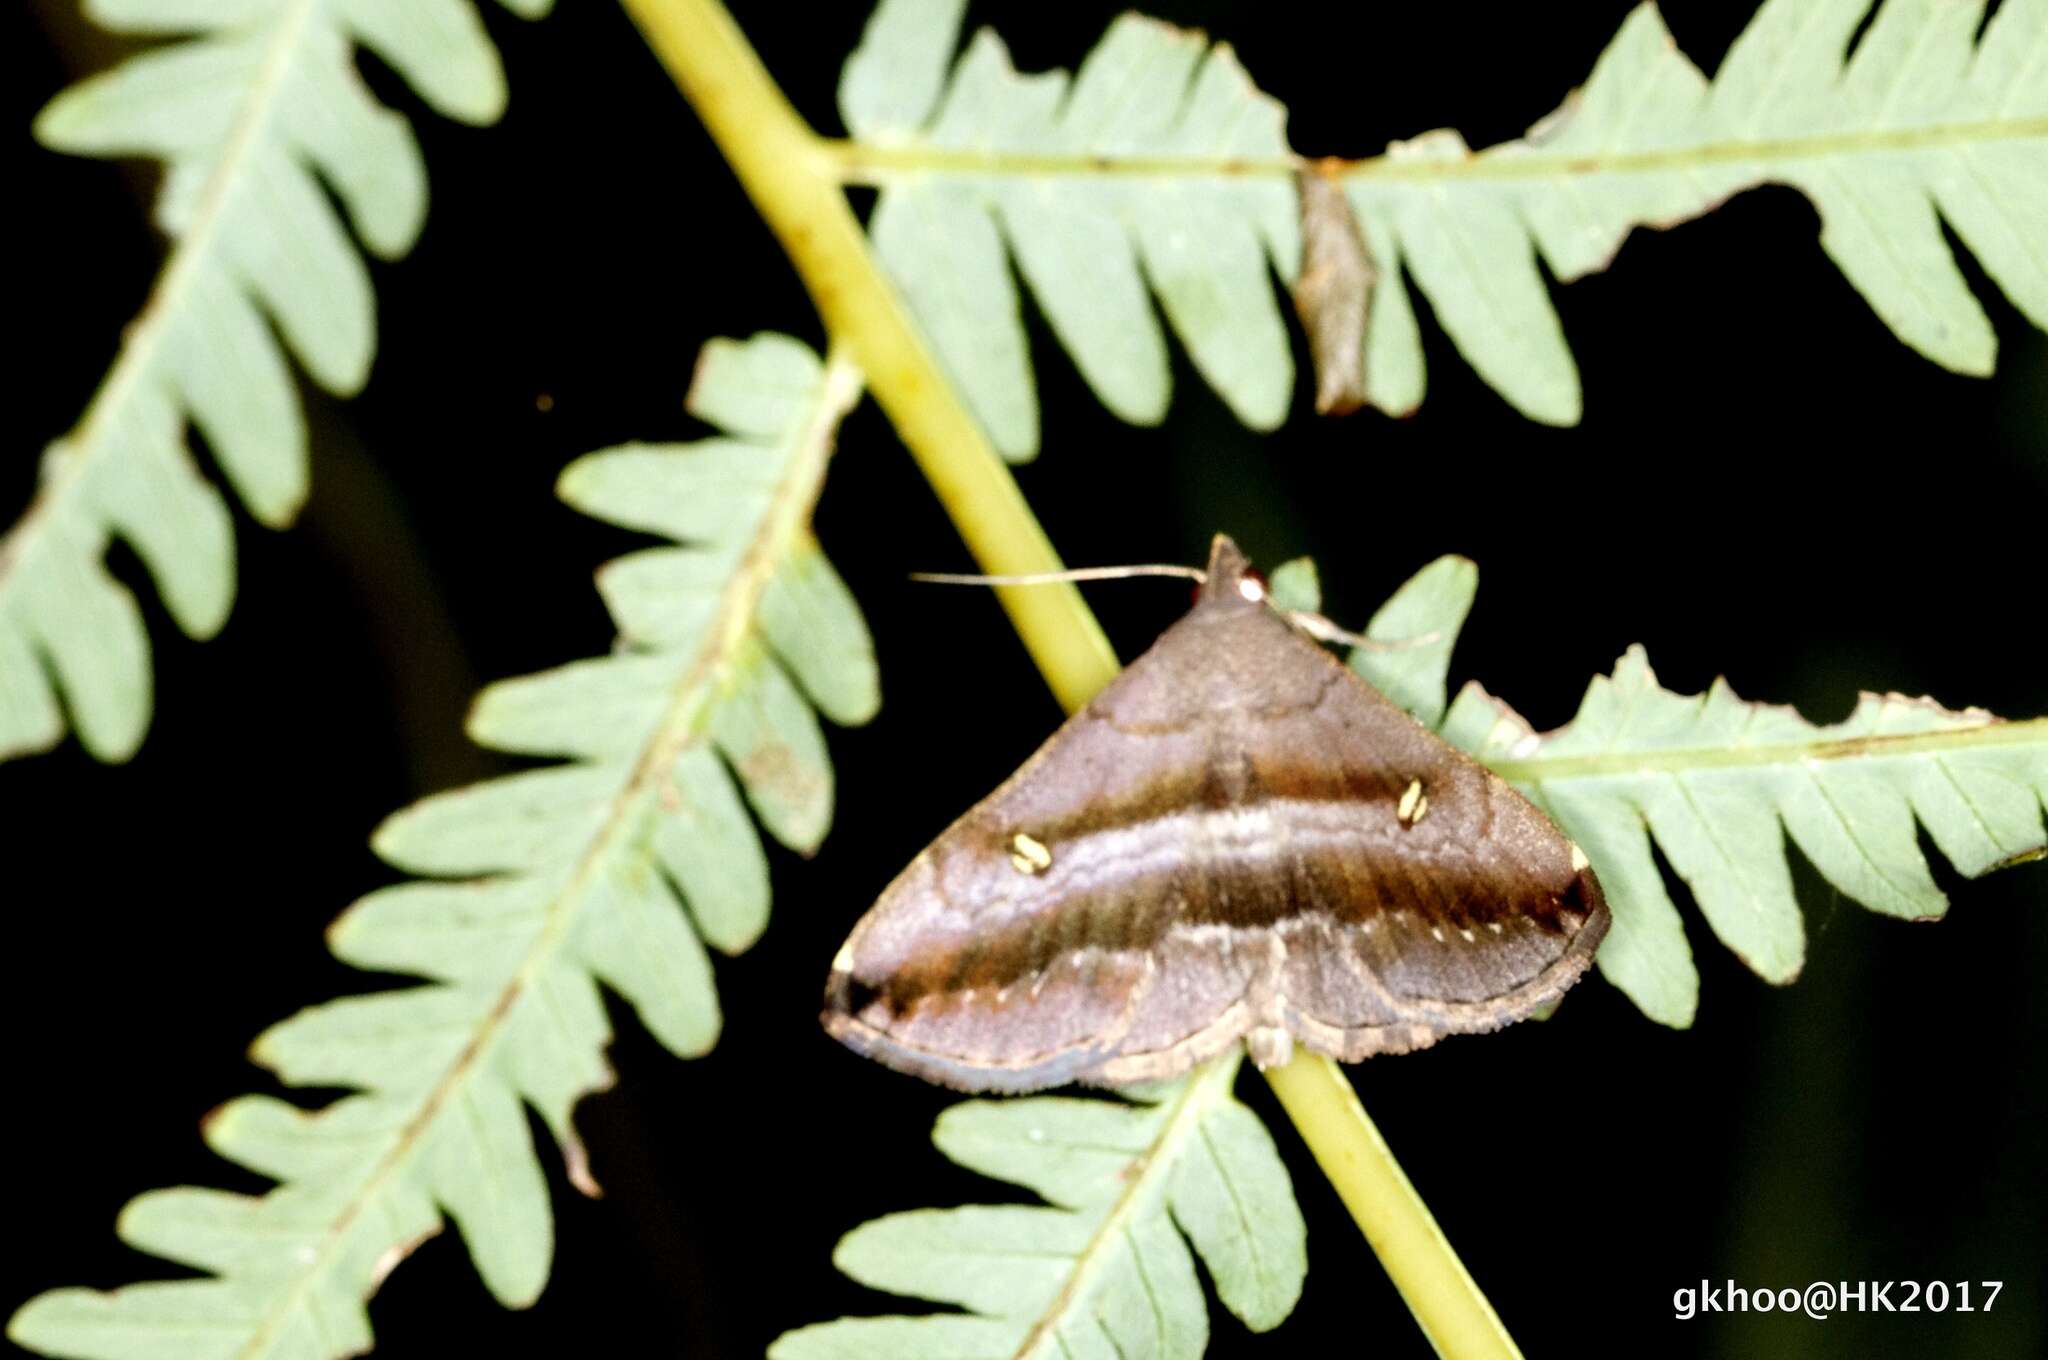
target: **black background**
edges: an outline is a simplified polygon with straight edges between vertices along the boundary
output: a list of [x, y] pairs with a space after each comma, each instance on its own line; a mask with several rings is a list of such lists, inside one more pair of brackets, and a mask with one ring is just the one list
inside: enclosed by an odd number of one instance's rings
[[[116, 1243], [114, 1214], [140, 1190], [179, 1182], [261, 1187], [203, 1151], [195, 1124], [211, 1105], [268, 1082], [241, 1054], [257, 1031], [304, 1005], [364, 985], [322, 951], [321, 927], [355, 896], [391, 879], [364, 844], [378, 818], [419, 795], [507, 768], [459, 735], [477, 684], [604, 651], [611, 637], [588, 573], [633, 542], [562, 507], [551, 484], [573, 455], [622, 439], [690, 437], [680, 398], [702, 340], [772, 328], [821, 339], [803, 292], [689, 111], [614, 5], [575, 0], [538, 27], [489, 11], [514, 93], [503, 125], [479, 132], [436, 120], [372, 63], [379, 88], [419, 118], [434, 198], [425, 238], [405, 262], [377, 267], [380, 355], [366, 395], [345, 405], [311, 392], [316, 489], [299, 526], [275, 535], [239, 516], [240, 597], [218, 641], [185, 641], [147, 588], [159, 715], [133, 763], [103, 769], [76, 748], [0, 767], [13, 1164], [4, 1310], [47, 1287], [175, 1274]], [[1333, 616], [1358, 623], [1413, 568], [1447, 550], [1479, 560], [1482, 590], [1455, 662], [1546, 727], [1568, 719], [1587, 680], [1640, 640], [1668, 685], [1690, 693], [1724, 672], [1741, 692], [1837, 720], [1863, 687], [2041, 714], [2042, 512], [2048, 505], [2048, 372], [2042, 340], [1965, 260], [2003, 342], [1996, 380], [1954, 377], [1903, 348], [1824, 258], [1807, 201], [1773, 187], [1672, 232], [1634, 235], [1610, 272], [1553, 291], [1585, 380], [1585, 422], [1560, 432], [1520, 419], [1463, 365], [1423, 310], [1430, 394], [1416, 418], [1296, 419], [1270, 437], [1244, 431], [1181, 361], [1166, 425], [1137, 431], [1102, 412], [1034, 317], [1047, 452], [1019, 480], [1070, 563], [1194, 559], [1219, 527], [1265, 562], [1314, 553]], [[1846, 904], [1799, 865], [1812, 956], [1798, 984], [1774, 990], [1744, 972], [1681, 897], [1704, 982], [1697, 1028], [1678, 1034], [1646, 1021], [1604, 981], [1588, 981], [1554, 1021], [1353, 1069], [1366, 1104], [1507, 1324], [1531, 1355], [1571, 1354], [1593, 1340], [1667, 1355], [2036, 1355], [2048, 1351], [2042, 1065], [2048, 1029], [2048, 866], [1957, 886], [1952, 920], [1908, 926]], [[1038, 744], [1059, 716], [990, 598], [907, 583], [906, 571], [965, 566], [950, 525], [872, 406], [848, 421], [817, 527], [874, 626], [886, 704], [871, 727], [831, 734], [842, 800], [834, 834], [812, 862], [776, 853], [776, 920], [756, 950], [718, 965], [726, 1039], [703, 1061], [677, 1062], [617, 1011], [619, 1085], [578, 1112], [606, 1198], [571, 1193], [549, 1148], [560, 1239], [551, 1287], [526, 1314], [490, 1302], [452, 1232], [426, 1245], [373, 1302], [381, 1354], [755, 1354], [787, 1327], [892, 1305], [833, 1272], [836, 1237], [883, 1211], [1007, 1196], [938, 1157], [926, 1133], [950, 1097], [842, 1052], [814, 1024], [820, 979], [849, 925], [903, 860]], [[1289, 104], [1299, 151], [1358, 155], [1431, 126], [1458, 125], [1476, 146], [1516, 135], [1583, 77], [1627, 6], [1322, 7], [1176, 2], [1155, 11], [1234, 41], [1257, 80]], [[50, 155], [29, 140], [28, 119], [66, 80], [117, 53], [58, 0], [1, 17], [16, 343], [0, 523], [28, 500], [37, 450], [73, 423], [158, 267], [140, 171]], [[1213, 1353], [1427, 1352], [1403, 1306], [1262, 1086], [1248, 1076], [1243, 1095], [1271, 1121], [1309, 1222], [1311, 1273], [1296, 1317], [1263, 1340], [1215, 1309]], [[2006, 1280], [1992, 1315], [1672, 1320], [1672, 1290], [1702, 1279], [1782, 1286], [1817, 1280]], [[738, 16], [805, 116], [834, 132], [833, 82], [864, 5], [743, 3]], [[1113, 8], [986, 4], [1025, 70], [1078, 62]], [[1123, 655], [1133, 655], [1186, 604], [1178, 586], [1137, 584], [1090, 590]], [[1665, 7], [1680, 45], [1711, 71], [1750, 7], [1674, 1]]]

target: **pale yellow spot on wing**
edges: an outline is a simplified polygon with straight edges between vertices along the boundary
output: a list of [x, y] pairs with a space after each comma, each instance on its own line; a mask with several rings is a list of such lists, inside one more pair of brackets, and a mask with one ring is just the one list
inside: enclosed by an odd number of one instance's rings
[[1041, 872], [1050, 867], [1053, 861], [1049, 849], [1040, 841], [1024, 832], [1014, 833], [1011, 844], [1012, 851], [1011, 860], [1020, 873], [1030, 874]]

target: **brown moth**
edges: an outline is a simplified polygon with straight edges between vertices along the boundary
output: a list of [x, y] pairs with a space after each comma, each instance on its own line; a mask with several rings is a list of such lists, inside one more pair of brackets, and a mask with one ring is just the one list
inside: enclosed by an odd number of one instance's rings
[[1196, 605], [1006, 780], [919, 854], [863, 917], [831, 965], [822, 1020], [835, 1038], [891, 1067], [963, 1090], [1021, 1091], [1074, 1082], [1109, 1085], [1173, 1078], [1243, 1038], [1260, 1067], [1285, 1062], [1294, 1043], [1345, 1061], [1424, 1048], [1446, 1034], [1497, 1030], [1554, 1000], [1586, 970], [1611, 918], [1583, 852], [1517, 791], [1403, 712], [1273, 607], [1234, 543], [1219, 534]]

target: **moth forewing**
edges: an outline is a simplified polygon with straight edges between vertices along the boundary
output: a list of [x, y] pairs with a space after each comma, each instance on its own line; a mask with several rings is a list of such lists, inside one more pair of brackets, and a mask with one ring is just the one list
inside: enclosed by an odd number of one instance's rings
[[1021, 1091], [1072, 1082], [1115, 1084], [1171, 1078], [1242, 1040], [1261, 1066], [1285, 1061], [1295, 1043], [1345, 1061], [1426, 1047], [1445, 1034], [1494, 1030], [1551, 1003], [1583, 973], [1608, 925], [1608, 909], [1584, 853], [1519, 793], [1386, 699], [1268, 604], [1235, 544], [1219, 534], [1195, 606], [996, 789], [934, 840], [881, 894], [833, 962], [822, 1020], [834, 1037], [885, 1064], [959, 1089]]

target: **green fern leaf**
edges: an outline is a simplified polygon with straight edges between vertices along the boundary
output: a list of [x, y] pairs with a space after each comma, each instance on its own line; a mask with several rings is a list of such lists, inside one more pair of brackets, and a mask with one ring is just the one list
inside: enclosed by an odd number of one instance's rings
[[[2033, 0], [2004, 4], [1972, 47], [1985, 6], [1932, 0], [1884, 0], [1844, 65], [1852, 34], [1871, 11], [1870, 0], [1768, 0], [1709, 82], [1678, 49], [1653, 4], [1638, 7], [1602, 56], [1587, 84], [1525, 139], [1472, 155], [1455, 132], [1428, 133], [1353, 174], [1349, 194], [1384, 268], [1401, 257], [1466, 359], [1524, 413], [1559, 424], [1577, 419], [1578, 379], [1534, 262], [1538, 254], [1563, 281], [1605, 268], [1632, 227], [1670, 225], [1702, 214], [1742, 190], [1773, 181], [1803, 190], [1818, 208], [1825, 250], [1901, 341], [1962, 373], [1989, 374], [1997, 349], [1991, 328], [1940, 233], [1945, 219], [2017, 306], [2039, 326], [2048, 324], [2048, 86], [2037, 74], [2048, 39], [2048, 4]], [[1402, 388], [1419, 401], [1421, 361], [1411, 317], [1375, 316], [1366, 362], [1374, 393]], [[1405, 312], [1406, 299], [1392, 294], [1381, 302]]]
[[[149, 722], [152, 688], [147, 638], [136, 601], [105, 569], [104, 550], [118, 537], [140, 555], [179, 628], [199, 639], [218, 631], [232, 602], [234, 549], [228, 509], [187, 451], [186, 423], [195, 425], [250, 513], [270, 526], [289, 522], [306, 496], [305, 432], [285, 349], [326, 389], [346, 396], [364, 383], [374, 348], [373, 298], [367, 269], [327, 197], [331, 190], [363, 244], [385, 259], [404, 255], [418, 234], [425, 209], [425, 171], [409, 123], [371, 98], [353, 63], [358, 44], [393, 65], [436, 110], [474, 124], [495, 120], [505, 103], [503, 70], [470, 0], [90, 0], [89, 13], [108, 28], [194, 35], [144, 52], [59, 94], [35, 122], [44, 145], [85, 155], [154, 157], [166, 166], [156, 219], [176, 241], [152, 296], [78, 427], [47, 451], [33, 505], [0, 543], [0, 760], [55, 745], [70, 724], [95, 757], [120, 761], [135, 751]], [[500, 0], [528, 17], [544, 13], [549, 0]]]
[[[470, 715], [471, 734], [495, 749], [566, 760], [427, 799], [387, 820], [373, 839], [380, 856], [422, 877], [369, 895], [340, 916], [328, 934], [335, 955], [358, 967], [426, 979], [425, 985], [317, 1005], [265, 1033], [251, 1055], [289, 1083], [359, 1091], [315, 1112], [262, 1096], [232, 1101], [206, 1122], [206, 1140], [219, 1153], [280, 1183], [261, 1198], [188, 1188], [143, 1195], [121, 1216], [120, 1234], [138, 1248], [213, 1274], [211, 1279], [43, 1294], [14, 1316], [9, 1337], [48, 1355], [95, 1357], [341, 1357], [371, 1346], [364, 1302], [392, 1266], [448, 1217], [459, 1227], [487, 1287], [508, 1306], [531, 1302], [547, 1279], [552, 1217], [523, 1107], [536, 1109], [561, 1143], [574, 1180], [592, 1185], [570, 1118], [577, 1099], [610, 1083], [599, 983], [623, 997], [662, 1044], [685, 1057], [709, 1050], [721, 1025], [706, 947], [740, 951], [760, 935], [768, 909], [768, 869], [743, 797], [777, 838], [802, 851], [815, 847], [831, 816], [832, 778], [813, 704], [846, 723], [864, 721], [877, 707], [875, 664], [863, 621], [807, 529], [838, 421], [860, 393], [856, 374], [779, 335], [708, 345], [690, 399], [693, 412], [725, 425], [727, 436], [679, 446], [634, 446], [586, 456], [563, 474], [564, 498], [594, 516], [679, 541], [615, 561], [602, 576], [623, 637], [617, 653], [487, 687]], [[768, 629], [767, 600], [804, 626]]]
[[[963, 7], [937, 0], [881, 4], [842, 79], [841, 106], [850, 128], [865, 140], [932, 153], [929, 165], [889, 180], [868, 227], [876, 250], [996, 447], [1012, 460], [1032, 457], [1039, 446], [1035, 387], [1007, 256], [1010, 252], [1056, 334], [1105, 405], [1134, 423], [1157, 423], [1171, 396], [1167, 352], [1150, 300], [1154, 294], [1204, 379], [1255, 429], [1274, 429], [1285, 417], [1294, 381], [1288, 334], [1273, 292], [1271, 270], [1292, 277], [1300, 255], [1292, 185], [1283, 179], [1227, 173], [1225, 163], [1285, 157], [1284, 110], [1252, 85], [1230, 48], [1134, 14], [1117, 19], [1077, 73], [1018, 74], [999, 38], [985, 30], [974, 38], [932, 105]], [[979, 164], [991, 154], [1049, 167], [1042, 175]]]
[[1254, 1331], [1274, 1328], [1292, 1312], [1306, 1272], [1305, 1230], [1283, 1165], [1262, 1123], [1230, 1094], [1239, 1058], [1234, 1055], [1129, 1103], [1052, 1097], [963, 1103], [944, 1112], [933, 1141], [952, 1161], [1038, 1193], [1046, 1206], [974, 1206], [893, 1214], [853, 1230], [839, 1245], [834, 1261], [846, 1274], [878, 1290], [959, 1306], [966, 1313], [842, 1319], [789, 1332], [770, 1346], [770, 1360], [915, 1360], [923, 1356], [1010, 1356], [1195, 1357], [1207, 1346], [1207, 1312], [1187, 1240], [1198, 1250], [1225, 1305]]
[[1312, 558], [1300, 557], [1282, 563], [1270, 573], [1268, 581], [1269, 598], [1277, 610], [1313, 613], [1320, 610], [1321, 595], [1319, 574]]
[[[2048, 324], [2048, 0], [2007, 0], [1985, 24], [1983, 0], [1829, 0], [1767, 0], [1711, 82], [1678, 50], [1653, 3], [1633, 11], [1581, 90], [1523, 139], [1474, 153], [1455, 130], [1424, 132], [1341, 176], [1381, 277], [1366, 327], [1364, 391], [1382, 410], [1409, 412], [1425, 394], [1424, 352], [1404, 270], [1468, 362], [1523, 414], [1552, 424], [1575, 424], [1582, 408], [1579, 376], [1537, 262], [1565, 281], [1605, 268], [1632, 228], [1672, 226], [1764, 182], [1793, 185], [1815, 201], [1826, 251], [1901, 340], [1960, 373], [1989, 373], [1996, 342], [1940, 231], [1945, 220], [2026, 317]], [[848, 175], [882, 187], [871, 229], [877, 251], [994, 442], [1011, 458], [1035, 451], [1037, 414], [1010, 256], [1081, 372], [1109, 409], [1136, 423], [1156, 422], [1168, 399], [1168, 366], [1146, 279], [1203, 375], [1250, 426], [1268, 429], [1284, 416], [1292, 378], [1268, 269], [1293, 277], [1301, 250], [1282, 106], [1254, 88], [1227, 48], [1138, 18], [1119, 19], [1077, 74], [1018, 75], [993, 34], [977, 34], [947, 81], [943, 75], [962, 7], [951, 0], [884, 0], [842, 80]]]
[[1429, 726], [1440, 724], [1446, 704], [1446, 684], [1451, 652], [1477, 590], [1477, 567], [1469, 559], [1447, 555], [1426, 566], [1400, 588], [1371, 618], [1365, 637], [1385, 648], [1361, 647], [1352, 650], [1350, 665], [1384, 694]]
[[2048, 719], [2005, 723], [1980, 710], [1948, 711], [1929, 700], [1865, 694], [1848, 720], [1831, 726], [1814, 726], [1788, 707], [1749, 703], [1720, 680], [1704, 695], [1678, 695], [1659, 686], [1640, 647], [1629, 650], [1610, 677], [1595, 678], [1573, 722], [1543, 734], [1473, 682], [1445, 712], [1444, 667], [1476, 587], [1476, 568], [1462, 558], [1443, 558], [1417, 575], [1375, 617], [1368, 636], [1397, 646], [1354, 650], [1351, 664], [1403, 706], [1499, 773], [1546, 810], [1584, 849], [1602, 880], [1615, 920], [1597, 958], [1600, 971], [1652, 1018], [1674, 1026], [1689, 1026], [1697, 1008], [1698, 976], [1680, 917], [1651, 853], [1653, 840], [1690, 888], [1713, 932], [1761, 976], [1777, 984], [1792, 981], [1804, 961], [1804, 931], [1785, 854], [1785, 832], [1833, 887], [1875, 911], [1915, 921], [1940, 917], [1947, 905], [1918, 846], [1917, 825], [1965, 877], [2039, 856], [2048, 848], [2042, 805], [2048, 798]]
[[1459, 695], [1445, 730], [1537, 801], [1584, 847], [1609, 891], [1615, 924], [1598, 958], [1602, 972], [1655, 1019], [1681, 1026], [1691, 1022], [1698, 981], [1677, 915], [1649, 853], [1651, 837], [1690, 888], [1713, 932], [1764, 979], [1778, 984], [1794, 979], [1804, 960], [1804, 932], [1785, 855], [1785, 833], [1832, 886], [1873, 910], [1907, 919], [1939, 918], [1947, 905], [1917, 844], [1916, 822], [1965, 877], [2039, 855], [2046, 845], [2041, 803], [2048, 798], [2048, 719], [2005, 723], [1980, 710], [1948, 711], [1929, 700], [1864, 694], [1850, 718], [1828, 727], [1812, 725], [1788, 707], [1748, 703], [1719, 681], [1703, 695], [1677, 695], [1660, 687], [1640, 647], [1623, 656], [1612, 677], [1595, 679], [1571, 724], [1541, 736], [1474, 686]]

